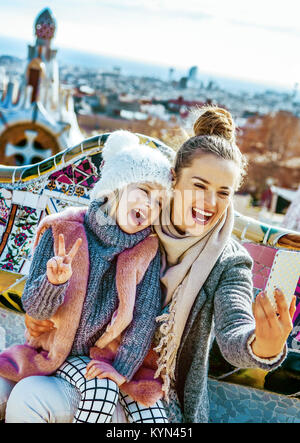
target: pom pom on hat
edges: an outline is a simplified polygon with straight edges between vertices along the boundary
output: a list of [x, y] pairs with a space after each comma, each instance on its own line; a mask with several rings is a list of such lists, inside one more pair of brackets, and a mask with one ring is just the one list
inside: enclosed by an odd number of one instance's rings
[[149, 147], [141, 143], [138, 136], [126, 130], [119, 130], [110, 134], [102, 150], [103, 164], [101, 168], [101, 175], [100, 179], [96, 184], [91, 194], [92, 199], [108, 194], [116, 190], [133, 183], [155, 183], [161, 186], [167, 190], [170, 190], [172, 181], [171, 170], [171, 163], [168, 157], [157, 148]]
[[103, 148], [102, 155], [103, 159], [105, 162], [112, 159], [115, 155], [119, 155], [124, 150], [138, 149], [139, 145], [139, 138], [134, 134], [124, 130], [119, 130], [112, 133], [108, 138]]

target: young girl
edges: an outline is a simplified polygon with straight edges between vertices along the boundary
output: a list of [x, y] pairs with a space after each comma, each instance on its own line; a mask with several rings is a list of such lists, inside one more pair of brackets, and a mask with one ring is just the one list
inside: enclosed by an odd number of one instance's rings
[[160, 210], [160, 191], [168, 191], [171, 185], [170, 162], [161, 152], [140, 144], [138, 137], [125, 131], [117, 131], [108, 137], [103, 153], [104, 164], [89, 209], [73, 208], [45, 218], [38, 229], [35, 252], [22, 300], [26, 313], [38, 320], [51, 319], [55, 326], [53, 330], [36, 338], [28, 336], [28, 342], [24, 345], [14, 347], [0, 354], [0, 375], [16, 382], [27, 376], [51, 374], [56, 371], [56, 375], [67, 380], [81, 392], [81, 400], [73, 422], [109, 422], [113, 413], [119, 397], [130, 420], [136, 422], [167, 422], [160, 398], [162, 397], [161, 379], [154, 379], [156, 364], [154, 351], [149, 350], [156, 325], [155, 320], [161, 309], [160, 275], [160, 257], [157, 237], [151, 233], [151, 226], [158, 217]]

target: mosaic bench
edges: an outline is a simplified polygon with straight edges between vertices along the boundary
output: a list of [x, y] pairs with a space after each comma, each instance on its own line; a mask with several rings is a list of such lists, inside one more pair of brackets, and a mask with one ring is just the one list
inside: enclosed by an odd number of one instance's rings
[[[24, 313], [21, 298], [31, 262], [31, 250], [38, 223], [46, 215], [61, 211], [67, 207], [87, 205], [94, 185], [101, 178], [102, 148], [109, 134], [105, 133], [88, 139], [37, 164], [23, 167], [12, 167], [0, 166], [0, 350], [23, 341], [24, 329]], [[297, 358], [292, 361], [292, 369], [288, 365], [276, 373], [272, 373], [272, 377], [265, 371], [249, 369], [245, 370], [233, 367], [225, 361], [214, 342], [210, 357], [209, 392], [211, 404], [211, 422], [284, 421], [300, 421], [300, 402], [295, 395], [300, 389], [297, 377]], [[264, 287], [276, 251], [282, 248], [300, 252], [300, 233], [262, 224], [256, 220], [236, 213], [233, 235], [244, 244], [254, 259], [253, 280], [256, 291]], [[289, 339], [289, 345], [292, 358], [300, 349], [298, 337], [300, 329], [298, 318], [300, 307], [297, 303], [294, 329]], [[173, 150], [158, 140], [138, 134], [142, 143], [163, 150], [171, 159], [174, 154]]]

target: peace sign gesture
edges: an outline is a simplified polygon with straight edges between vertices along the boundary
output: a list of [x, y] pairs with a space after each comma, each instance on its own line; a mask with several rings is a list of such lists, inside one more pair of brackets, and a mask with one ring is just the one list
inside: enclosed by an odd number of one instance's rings
[[62, 284], [69, 280], [72, 275], [72, 262], [79, 249], [82, 242], [81, 238], [77, 239], [73, 246], [68, 254], [66, 254], [65, 245], [64, 235], [59, 233], [58, 247], [58, 251], [57, 255], [50, 259], [47, 263], [47, 277], [50, 283], [57, 285]]

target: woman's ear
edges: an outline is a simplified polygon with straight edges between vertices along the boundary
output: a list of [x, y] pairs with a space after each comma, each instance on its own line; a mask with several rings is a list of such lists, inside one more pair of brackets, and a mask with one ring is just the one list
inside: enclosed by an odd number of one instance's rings
[[172, 182], [173, 186], [176, 182], [176, 174], [174, 168], [171, 168]]

